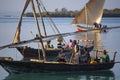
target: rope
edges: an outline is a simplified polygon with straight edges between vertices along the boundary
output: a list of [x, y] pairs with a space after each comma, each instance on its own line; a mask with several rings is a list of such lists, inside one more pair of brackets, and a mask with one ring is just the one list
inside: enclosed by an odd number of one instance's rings
[[[46, 15], [52, 23], [55, 29], [54, 32], [55, 32], [55, 30], [60, 34], [60, 32], [54, 22], [51, 18], [48, 12], [44, 6], [41, 0], [38, 1], [40, 1], [39, 4], [41, 3], [42, 7], [41, 7], [43, 11], [45, 11], [47, 15]], [[67, 43], [64, 38], [63, 37], [63, 41], [66, 43]], [[53, 28], [52, 27], [52, 29], [53, 29]]]

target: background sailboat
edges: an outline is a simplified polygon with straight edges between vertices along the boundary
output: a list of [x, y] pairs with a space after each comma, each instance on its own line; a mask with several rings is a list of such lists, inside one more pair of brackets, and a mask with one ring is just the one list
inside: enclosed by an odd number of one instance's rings
[[[77, 25], [78, 29], [83, 30], [90, 29], [94, 29], [96, 28], [91, 28], [96, 24], [94, 23], [99, 24], [100, 24], [102, 18], [104, 6], [105, 0], [89, 0], [89, 2], [85, 4], [84, 8], [81, 10], [72, 22], [72, 24], [77, 24]], [[89, 28], [87, 27], [83, 27], [86, 23], [87, 21], [87, 25], [91, 26]], [[79, 23], [80, 25], [79, 27], [78, 25]]]

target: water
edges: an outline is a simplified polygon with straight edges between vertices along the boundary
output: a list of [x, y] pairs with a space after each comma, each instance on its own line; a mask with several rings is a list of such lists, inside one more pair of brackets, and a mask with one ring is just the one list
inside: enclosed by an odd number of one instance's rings
[[[2, 79], [9, 80], [49, 80], [47, 79], [52, 80], [119, 80], [120, 76], [120, 68], [119, 70], [120, 64], [118, 63], [109, 71], [91, 72], [69, 72], [61, 73], [57, 72], [47, 73], [27, 73], [23, 74], [9, 75], [0, 65], [0, 80], [4, 80]], [[100, 48], [102, 45], [102, 48], [109, 50], [113, 50], [118, 52], [116, 57], [116, 61], [120, 61], [119, 56], [120, 58], [120, 34], [120, 29], [113, 29], [115, 30], [110, 30], [106, 33], [97, 34], [89, 33], [89, 35], [98, 35], [102, 37], [96, 40], [98, 41]], [[17, 26], [19, 19], [15, 17], [16, 18], [6, 18], [2, 17], [4, 18], [0, 18], [0, 46], [11, 43], [13, 40]], [[33, 38], [37, 33], [36, 26], [34, 22], [33, 18], [24, 18], [23, 21], [22, 27], [21, 32], [22, 30], [21, 36], [21, 40], [25, 40]], [[53, 18], [53, 20], [57, 26], [61, 33], [69, 32], [73, 32], [77, 30], [76, 29], [73, 25], [70, 24], [73, 18]], [[15, 59], [13, 60], [20, 60], [23, 58], [19, 52], [16, 49], [12, 48], [5, 48], [7, 49], [0, 50], [0, 57], [11, 57]], [[109, 26], [109, 27], [120, 26], [120, 18], [103, 18], [102, 20], [102, 24], [105, 24]], [[82, 33], [82, 34], [65, 37], [65, 40], [68, 42], [70, 38], [75, 39], [83, 39], [84, 36], [85, 38], [85, 33]], [[54, 34], [53, 30], [51, 29], [47, 19], [45, 19], [46, 24], [45, 24], [47, 32], [47, 34]], [[36, 47], [37, 45], [38, 44], [30, 43], [32, 44], [28, 44], [28, 46]], [[53, 40], [52, 43], [56, 48], [56, 40]], [[88, 38], [93, 39], [93, 37], [89, 36], [88, 37]], [[42, 31], [42, 35], [43, 35], [43, 31]], [[41, 24], [40, 25], [41, 27]], [[42, 30], [42, 27], [41, 29]]]
[[8, 80], [17, 80], [19, 78], [21, 80], [114, 80], [115, 78], [115, 77], [113, 73], [109, 71], [109, 72], [104, 71], [104, 73], [102, 72], [80, 72], [82, 73], [74, 72], [70, 73], [70, 72], [61, 73], [55, 72], [57, 73], [34, 73], [24, 74], [20, 74], [12, 75], [6, 78]]

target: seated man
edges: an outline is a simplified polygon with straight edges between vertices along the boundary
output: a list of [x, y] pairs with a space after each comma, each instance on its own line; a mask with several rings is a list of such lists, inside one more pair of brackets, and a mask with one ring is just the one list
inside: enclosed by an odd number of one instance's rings
[[81, 50], [82, 53], [80, 55], [80, 62], [82, 62], [89, 63], [91, 59], [88, 49], [85, 47], [82, 49]]
[[66, 62], [65, 58], [66, 56], [63, 52], [63, 48], [61, 48], [61, 51], [58, 56], [57, 59], [58, 62]]
[[103, 53], [104, 54], [103, 57], [102, 57], [100, 62], [109, 62], [110, 60], [109, 55], [108, 55], [106, 50], [104, 50]]

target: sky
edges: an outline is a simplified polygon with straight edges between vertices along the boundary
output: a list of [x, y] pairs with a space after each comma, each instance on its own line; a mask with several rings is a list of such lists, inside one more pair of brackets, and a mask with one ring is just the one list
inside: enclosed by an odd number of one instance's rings
[[[88, 0], [42, 0], [43, 4], [44, 4], [46, 9], [48, 10], [46, 11], [53, 11], [58, 8], [58, 10], [61, 10], [61, 8], [66, 8], [68, 10], [80, 10], [83, 6]], [[25, 3], [26, 0], [0, 0], [0, 13], [3, 12], [21, 12]], [[120, 0], [106, 0], [105, 7], [105, 9], [109, 9], [120, 8]]]

